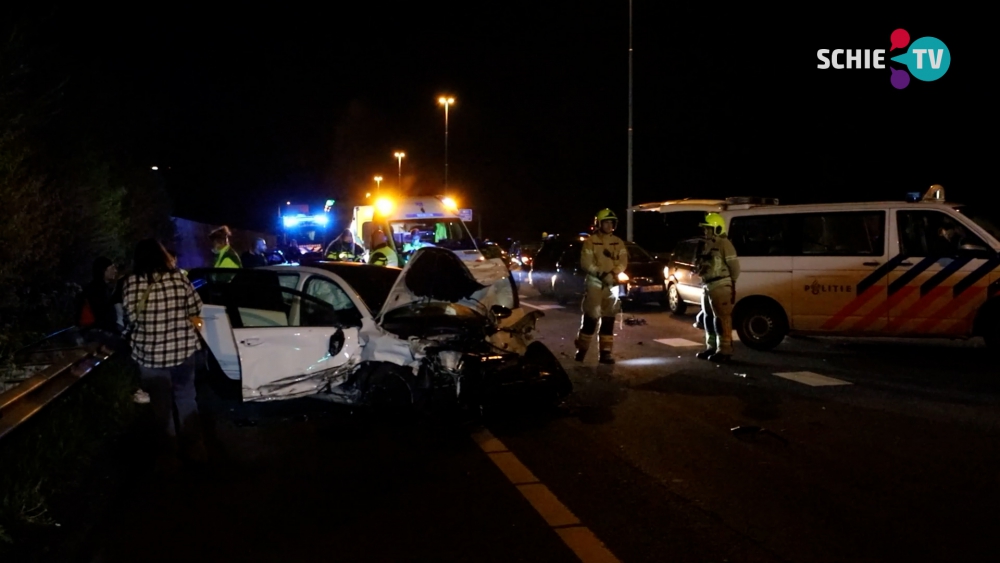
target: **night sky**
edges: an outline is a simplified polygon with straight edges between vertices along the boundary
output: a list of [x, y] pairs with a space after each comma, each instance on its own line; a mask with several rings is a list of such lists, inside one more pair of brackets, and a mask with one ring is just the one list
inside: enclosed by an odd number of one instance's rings
[[[89, 126], [130, 140], [123, 148], [160, 170], [174, 199], [175, 216], [245, 228], [274, 228], [278, 204], [288, 201], [317, 204], [334, 197], [343, 213], [376, 187], [372, 177], [381, 173], [383, 192], [397, 188], [396, 150], [403, 150], [403, 191], [424, 196], [444, 191], [444, 110], [435, 102], [442, 93], [457, 98], [450, 111], [449, 184], [462, 205], [482, 214], [484, 237], [536, 237], [541, 233], [585, 229], [597, 209], [610, 206], [623, 216], [627, 200], [629, 3], [624, 0], [560, 6], [543, 2], [467, 3], [334, 3], [328, 9], [280, 2], [265, 9], [221, 9], [163, 4], [132, 8], [59, 7], [33, 17], [72, 76], [66, 93], [73, 111], [89, 116]], [[883, 12], [831, 4], [790, 11], [639, 1], [634, 4], [634, 203], [687, 197], [772, 196], [784, 203], [892, 199], [940, 182], [953, 200], [976, 203], [990, 197], [995, 187], [997, 92], [986, 83], [993, 69], [985, 14], [940, 5], [929, 11], [903, 4]], [[906, 90], [892, 88], [889, 69], [819, 70], [816, 49], [888, 49], [891, 31], [905, 27], [913, 39], [932, 35], [947, 43], [953, 60], [949, 73], [935, 83], [912, 80]]]

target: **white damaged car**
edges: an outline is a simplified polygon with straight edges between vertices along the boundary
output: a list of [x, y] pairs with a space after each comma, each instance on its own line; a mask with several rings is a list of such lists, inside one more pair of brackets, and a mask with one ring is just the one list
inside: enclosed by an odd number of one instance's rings
[[420, 249], [403, 269], [334, 262], [240, 270], [224, 269], [195, 269], [189, 274], [204, 303], [202, 336], [216, 362], [216, 392], [245, 401], [280, 400], [310, 395], [344, 404], [456, 404], [477, 409], [492, 401], [525, 396], [558, 402], [573, 390], [567, 375], [553, 354], [541, 342], [533, 341], [532, 333], [540, 311], [526, 312], [519, 306], [517, 292], [506, 265], [500, 260], [464, 262], [448, 250], [429, 247]]

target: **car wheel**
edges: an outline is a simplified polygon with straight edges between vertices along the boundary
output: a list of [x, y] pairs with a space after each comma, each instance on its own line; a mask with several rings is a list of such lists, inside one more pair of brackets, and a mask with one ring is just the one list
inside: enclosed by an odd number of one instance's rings
[[676, 284], [670, 284], [667, 293], [667, 305], [672, 314], [682, 315], [686, 312], [687, 306], [679, 294]]
[[738, 315], [735, 321], [736, 329], [741, 342], [751, 348], [758, 350], [769, 350], [774, 348], [783, 341], [788, 332], [788, 323], [787, 318], [783, 310], [775, 304], [764, 301], [749, 303], [740, 308]]

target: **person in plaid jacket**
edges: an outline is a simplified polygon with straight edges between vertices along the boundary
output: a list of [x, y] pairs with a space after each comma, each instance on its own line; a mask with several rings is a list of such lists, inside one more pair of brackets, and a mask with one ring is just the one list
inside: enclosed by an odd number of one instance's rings
[[178, 437], [188, 451], [186, 456], [194, 461], [205, 461], [204, 446], [201, 435], [195, 387], [195, 353], [201, 347], [197, 332], [201, 325], [202, 301], [187, 278], [177, 269], [175, 260], [156, 239], [146, 239], [137, 244], [134, 259], [134, 273], [126, 279], [122, 296], [128, 334], [132, 347], [132, 357], [139, 365], [143, 389], [148, 393], [155, 418], [163, 434], [164, 446], [160, 462], [168, 470], [175, 469], [178, 462]]

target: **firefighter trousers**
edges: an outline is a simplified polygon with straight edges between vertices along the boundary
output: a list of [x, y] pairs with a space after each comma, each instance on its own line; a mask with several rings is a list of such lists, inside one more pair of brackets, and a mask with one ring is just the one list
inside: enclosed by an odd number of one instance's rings
[[705, 314], [704, 323], [707, 349], [728, 355], [732, 354], [732, 334], [733, 286], [729, 283], [723, 283], [705, 289], [702, 298], [702, 307]]

